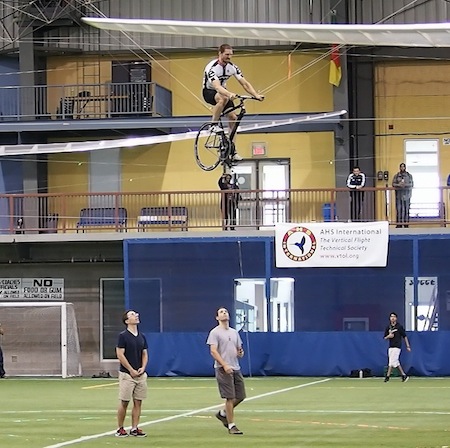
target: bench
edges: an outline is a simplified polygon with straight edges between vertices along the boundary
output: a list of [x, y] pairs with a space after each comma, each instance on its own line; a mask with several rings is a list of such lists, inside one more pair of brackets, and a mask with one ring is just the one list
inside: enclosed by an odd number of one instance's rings
[[186, 207], [145, 207], [141, 209], [137, 221], [139, 230], [145, 231], [145, 226], [166, 225], [170, 227], [181, 227], [181, 230], [188, 231], [188, 211]]
[[96, 207], [94, 208], [83, 208], [80, 212], [80, 217], [77, 226], [77, 233], [81, 228], [84, 233], [85, 227], [109, 227], [113, 226], [118, 228], [121, 231], [127, 231], [127, 210], [122, 207]]

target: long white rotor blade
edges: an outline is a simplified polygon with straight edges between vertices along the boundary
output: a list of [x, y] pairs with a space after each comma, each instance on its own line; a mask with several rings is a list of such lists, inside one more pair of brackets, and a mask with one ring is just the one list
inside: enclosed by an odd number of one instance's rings
[[86, 17], [82, 20], [95, 27], [106, 30], [163, 34], [235, 38], [290, 42], [321, 43], [366, 46], [396, 46], [419, 47], [450, 47], [450, 23], [409, 24], [351, 24], [292, 24], [211, 22], [193, 21], [159, 20], [135, 19], [103, 18]]
[[[4, 145], [0, 146], [0, 157], [4, 156], [21, 155], [82, 152], [108, 149], [115, 148], [129, 148], [141, 146], [149, 146], [157, 144], [191, 139], [195, 139], [198, 131], [188, 131], [190, 132], [182, 133], [144, 137], [137, 137], [122, 139], [79, 142], [65, 142], [46, 144], [14, 145]], [[245, 132], [261, 130], [279, 126], [283, 126], [305, 122], [325, 120], [331, 118], [344, 115], [346, 111], [342, 110], [325, 113], [312, 114], [296, 118], [281, 120], [269, 120], [254, 124], [243, 125], [239, 127], [237, 132]]]

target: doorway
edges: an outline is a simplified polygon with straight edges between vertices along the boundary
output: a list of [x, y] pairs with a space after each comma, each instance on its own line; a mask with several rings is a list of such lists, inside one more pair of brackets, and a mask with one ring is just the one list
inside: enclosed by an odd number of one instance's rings
[[294, 331], [294, 278], [274, 278], [270, 279], [270, 297], [268, 302], [266, 295], [266, 279], [251, 278], [249, 279], [239, 278], [234, 280], [235, 284], [235, 310], [236, 328], [244, 331], [253, 332], [265, 332], [269, 331], [278, 332], [289, 332]]
[[[237, 214], [237, 222], [239, 226], [244, 226], [259, 229], [260, 226], [273, 226], [277, 223], [288, 222], [290, 216], [288, 191], [290, 188], [290, 159], [273, 159], [271, 160], [255, 160], [242, 162], [234, 168], [234, 177], [241, 191], [242, 200], [240, 202]], [[264, 192], [257, 193], [253, 190], [264, 190]]]

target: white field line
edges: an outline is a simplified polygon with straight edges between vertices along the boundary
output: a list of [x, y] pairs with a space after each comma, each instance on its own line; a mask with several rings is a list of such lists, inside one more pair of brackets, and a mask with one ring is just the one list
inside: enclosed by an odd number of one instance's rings
[[[360, 410], [356, 409], [350, 410], [341, 410], [337, 409], [321, 410], [315, 409], [311, 410], [307, 409], [291, 409], [287, 411], [286, 409], [256, 409], [248, 410], [244, 408], [238, 410], [240, 414], [247, 413], [255, 414], [259, 413], [263, 414], [267, 413], [314, 414], [358, 414], [381, 415], [385, 414], [406, 415], [450, 415], [450, 411], [409, 411], [369, 410]], [[108, 414], [115, 415], [117, 411], [113, 409], [103, 410], [95, 410], [89, 409], [83, 410], [80, 409], [76, 410], [37, 410], [25, 411], [27, 410], [16, 411], [0, 410], [0, 415], [13, 415], [17, 414], [22, 415], [26, 414], [30, 415], [35, 414], [39, 415], [56, 413], [57, 414], [76, 414], [89, 415], [90, 413], [101, 414]], [[189, 412], [184, 409], [167, 409], [163, 410], [151, 409], [142, 410], [142, 416], [155, 413], [159, 414], [170, 413], [184, 413]], [[49, 420], [40, 418], [40, 420]], [[141, 427], [146, 424], [140, 424]], [[216, 407], [222, 406], [218, 404]], [[249, 401], [249, 398], [244, 401]]]
[[[178, 414], [148, 422], [140, 423], [140, 427], [152, 425], [163, 422], [174, 420], [180, 418], [189, 416], [204, 412], [213, 410], [224, 405], [220, 404]], [[43, 447], [46, 448], [61, 448], [61, 447], [73, 445], [87, 441], [96, 439], [107, 436], [114, 435], [116, 430], [106, 432], [87, 436], [86, 436], [56, 444]], [[330, 381], [330, 378], [320, 380], [291, 387], [277, 390], [254, 396], [246, 399], [245, 401], [250, 401], [266, 397], [273, 395], [290, 391]]]

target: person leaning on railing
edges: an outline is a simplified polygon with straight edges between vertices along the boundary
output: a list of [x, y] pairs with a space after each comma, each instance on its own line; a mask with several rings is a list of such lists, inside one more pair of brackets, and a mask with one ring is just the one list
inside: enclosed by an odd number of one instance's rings
[[[3, 354], [1, 346], [0, 347], [0, 378], [5, 378], [4, 362], [3, 358]], [[0, 335], [2, 336], [4, 335], [4, 331], [2, 326], [0, 322]]]
[[349, 175], [347, 179], [347, 186], [350, 190], [350, 207], [351, 221], [360, 221], [361, 217], [361, 212], [362, 206], [364, 199], [364, 191], [360, 191], [365, 185], [366, 177], [364, 173], [360, 169], [358, 166], [355, 166], [352, 171]]
[[223, 174], [220, 178], [218, 182], [219, 188], [226, 193], [222, 193], [221, 202], [221, 208], [223, 216], [224, 224], [224, 230], [235, 230], [237, 214], [237, 210], [239, 205], [239, 201], [241, 198], [239, 191], [239, 187], [236, 181], [232, 182], [232, 176], [229, 174]]
[[396, 215], [397, 229], [402, 227], [409, 228], [409, 215], [411, 198], [413, 186], [414, 186], [413, 177], [410, 173], [406, 171], [406, 166], [404, 162], [399, 165], [400, 171], [394, 175], [392, 185], [395, 189], [396, 199]]

